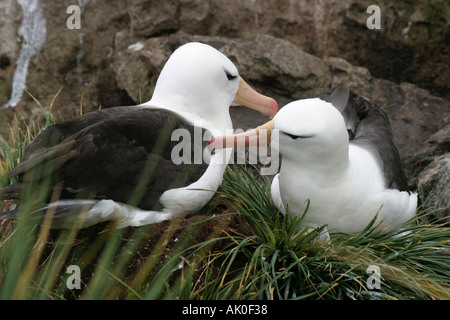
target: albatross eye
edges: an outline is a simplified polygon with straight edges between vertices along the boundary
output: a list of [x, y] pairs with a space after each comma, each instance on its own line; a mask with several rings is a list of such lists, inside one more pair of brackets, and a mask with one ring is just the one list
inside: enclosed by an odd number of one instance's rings
[[228, 80], [230, 81], [236, 79], [237, 77], [237, 75], [233, 75], [229, 72], [225, 70], [226, 75]]
[[299, 136], [291, 134], [284, 132], [284, 134], [285, 134], [291, 138], [291, 139], [295, 140], [299, 138], [306, 139], [306, 138], [310, 138], [313, 136]]

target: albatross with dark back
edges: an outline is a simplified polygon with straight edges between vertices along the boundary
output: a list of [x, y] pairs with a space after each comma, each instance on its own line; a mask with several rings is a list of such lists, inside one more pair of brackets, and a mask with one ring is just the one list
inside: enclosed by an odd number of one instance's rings
[[[10, 172], [10, 177], [18, 176], [18, 182], [4, 191], [10, 193], [9, 197], [20, 195], [24, 182], [35, 188], [45, 187], [49, 183], [49, 200], [55, 191], [61, 199], [111, 199], [147, 210], [161, 210], [159, 199], [167, 189], [184, 187], [198, 180], [206, 171], [208, 164], [203, 161], [199, 164], [189, 163], [175, 164], [172, 160], [172, 150], [180, 141], [171, 141], [171, 134], [176, 129], [185, 129], [194, 138], [194, 127], [174, 112], [161, 109], [148, 109], [135, 106], [113, 108], [95, 112], [53, 126], [46, 130], [33, 141], [26, 150], [22, 162]], [[191, 148], [191, 159], [194, 159], [195, 148]], [[206, 130], [202, 127], [202, 138], [205, 134]], [[204, 149], [206, 141], [199, 148]]]

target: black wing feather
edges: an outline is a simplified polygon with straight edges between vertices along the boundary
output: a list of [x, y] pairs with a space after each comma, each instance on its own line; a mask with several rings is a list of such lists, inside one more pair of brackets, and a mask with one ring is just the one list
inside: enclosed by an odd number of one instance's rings
[[104, 109], [84, 114], [81, 116], [51, 126], [43, 130], [27, 147], [23, 156], [22, 161], [25, 161], [37, 151], [37, 150], [57, 145], [70, 136], [94, 124], [123, 116], [123, 115], [128, 114], [140, 109], [142, 107], [132, 106], [123, 106], [119, 107], [116, 107]]
[[[206, 170], [208, 164], [174, 164], [171, 158], [172, 149], [179, 141], [170, 141], [173, 130], [177, 128], [185, 128], [193, 137], [194, 127], [177, 115], [167, 110], [124, 107], [118, 107], [95, 112], [87, 117], [82, 117], [49, 128], [31, 144], [22, 163], [11, 172], [11, 176], [19, 176], [19, 184], [32, 181], [38, 185], [46, 178], [50, 177], [52, 186], [62, 184], [62, 198], [105, 198], [138, 206], [143, 209], [153, 209], [159, 205], [158, 200], [164, 191], [170, 188], [184, 187], [197, 180]], [[205, 141], [202, 147], [206, 147]]]

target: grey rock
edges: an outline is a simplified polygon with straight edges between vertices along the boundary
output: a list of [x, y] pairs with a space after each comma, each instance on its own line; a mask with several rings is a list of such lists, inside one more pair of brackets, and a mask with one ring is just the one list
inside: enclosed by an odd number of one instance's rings
[[18, 3], [14, 0], [0, 1], [0, 40], [1, 44], [0, 49], [0, 106], [3, 106], [8, 100], [12, 90], [12, 84], [15, 62], [19, 54], [20, 48], [17, 39], [17, 29], [21, 22], [21, 9]]
[[430, 213], [429, 217], [432, 218], [437, 219], [442, 223], [450, 225], [450, 164], [450, 153], [446, 153], [432, 161], [420, 174], [418, 177], [418, 188], [419, 198], [422, 203], [421, 210], [426, 211]]
[[374, 77], [366, 68], [352, 65], [347, 61], [341, 58], [331, 57], [325, 59], [332, 73], [332, 87], [339, 86], [348, 86], [351, 90], [360, 95], [381, 106], [384, 111], [388, 114], [393, 129], [395, 141], [399, 150], [401, 156], [405, 163], [425, 146], [429, 137], [433, 134], [442, 129], [450, 122], [450, 104], [448, 100], [433, 95], [428, 91], [418, 87], [414, 84], [406, 83], [397, 84], [390, 81]]
[[412, 82], [428, 89], [437, 90], [442, 96], [448, 94], [449, 85], [445, 75], [449, 73], [449, 66], [446, 62], [450, 49], [446, 36], [448, 30], [446, 1], [381, 2], [377, 4], [381, 12], [381, 30], [368, 30], [366, 23], [370, 15], [366, 11], [369, 6], [375, 3], [370, 0], [319, 1], [309, 0], [276, 0], [254, 1], [222, 0], [167, 0], [163, 2], [156, 0], [127, 0], [130, 22], [132, 32], [141, 37], [154, 37], [181, 31], [192, 34], [244, 38], [260, 34], [267, 34], [288, 40], [310, 53], [320, 57], [336, 56], [344, 58], [352, 64], [366, 67], [377, 77], [397, 82]]
[[417, 185], [417, 178], [420, 173], [432, 162], [437, 158], [445, 154], [450, 152], [450, 125], [447, 126], [435, 133], [430, 136], [416, 154], [413, 155], [407, 162], [405, 168], [408, 177], [410, 177], [409, 185], [416, 187]]
[[[114, 60], [114, 69], [120, 88], [124, 89], [134, 101], [141, 102], [148, 101], [152, 94], [159, 72], [167, 59], [174, 50], [187, 42], [196, 41], [211, 45], [229, 57], [237, 66], [242, 77], [251, 85], [264, 94], [272, 96], [282, 105], [297, 99], [314, 96], [328, 89], [331, 83], [331, 74], [327, 65], [320, 59], [305, 52], [287, 40], [280, 39], [267, 35], [260, 35], [250, 38], [233, 39], [221, 37], [195, 36], [184, 33], [178, 33], [168, 36], [157, 37], [144, 40], [140, 40], [121, 34], [118, 38], [123, 39], [116, 53]], [[267, 119], [253, 111], [238, 107], [232, 110], [236, 128], [247, 129], [259, 124]]]

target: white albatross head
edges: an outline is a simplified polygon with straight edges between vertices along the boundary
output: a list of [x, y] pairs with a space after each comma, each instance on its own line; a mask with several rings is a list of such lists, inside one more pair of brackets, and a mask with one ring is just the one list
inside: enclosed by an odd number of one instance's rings
[[[245, 133], [226, 136], [216, 137], [209, 143], [209, 149], [235, 148], [243, 146], [260, 145], [271, 142], [272, 150], [279, 151], [285, 161], [291, 161], [299, 164], [311, 164], [312, 166], [329, 165], [330, 162], [341, 161], [345, 162], [348, 157], [349, 142], [345, 122], [341, 113], [330, 103], [317, 98], [293, 101], [282, 108], [271, 121]], [[271, 134], [272, 130], [279, 130], [277, 135]], [[276, 142], [274, 137], [279, 137]]]
[[348, 156], [348, 135], [343, 116], [332, 104], [317, 98], [294, 101], [283, 107], [273, 120], [274, 124], [273, 129], [279, 129], [279, 139], [278, 143], [272, 142], [272, 148], [279, 148], [279, 153], [286, 159], [305, 164], [306, 163], [317, 164], [320, 162], [343, 160]]
[[235, 65], [223, 54], [209, 45], [196, 42], [192, 42], [182, 46], [175, 50], [166, 63], [160, 74], [150, 104], [166, 106], [175, 110], [193, 113], [208, 121], [212, 124], [217, 124], [225, 120], [232, 124], [229, 115], [229, 106], [234, 105], [242, 105], [256, 110], [270, 117], [274, 116], [278, 110], [278, 105], [274, 99], [261, 95], [254, 90], [241, 78]]

